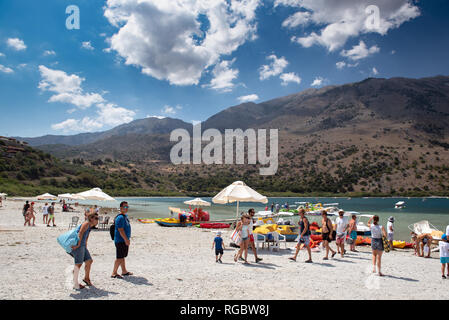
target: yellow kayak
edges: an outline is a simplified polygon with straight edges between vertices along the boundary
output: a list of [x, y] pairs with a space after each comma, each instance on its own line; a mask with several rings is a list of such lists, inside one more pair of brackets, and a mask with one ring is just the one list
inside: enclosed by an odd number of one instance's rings
[[159, 220], [161, 219], [138, 219], [136, 220], [144, 224], [156, 223], [155, 222], [157, 221], [155, 220]]

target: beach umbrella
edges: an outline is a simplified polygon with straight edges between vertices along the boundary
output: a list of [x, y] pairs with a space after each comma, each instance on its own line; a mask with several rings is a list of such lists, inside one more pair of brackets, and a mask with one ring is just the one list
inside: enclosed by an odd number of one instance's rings
[[74, 196], [79, 196], [85, 199], [86, 200], [90, 200], [109, 201], [116, 201], [115, 199], [105, 193], [99, 188], [93, 188], [93, 189], [83, 192], [75, 194]]
[[48, 193], [45, 193], [45, 194], [38, 196], [37, 195], [37, 200], [57, 200], [57, 197]]
[[210, 206], [211, 204], [211, 203], [206, 201], [199, 198], [196, 198], [196, 199], [185, 201], [184, 204], [196, 206], [201, 206], [199, 207], [206, 206]]
[[251, 202], [268, 203], [268, 199], [251, 188], [241, 181], [236, 181], [218, 193], [212, 200], [213, 203], [222, 204], [237, 202], [237, 219], [239, 212], [239, 202]]
[[58, 198], [62, 199], [71, 200], [87, 200], [83, 197], [75, 194], [65, 193], [67, 194], [62, 194], [58, 195]]

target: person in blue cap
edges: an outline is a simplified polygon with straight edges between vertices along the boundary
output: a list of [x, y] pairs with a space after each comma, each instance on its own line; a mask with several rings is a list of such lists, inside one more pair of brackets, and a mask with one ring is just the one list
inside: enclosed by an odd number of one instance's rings
[[449, 278], [449, 246], [448, 239], [446, 234], [442, 234], [442, 239], [439, 243], [440, 259], [442, 266], [441, 265], [442, 277], [444, 279], [446, 279], [445, 271], [446, 267], [446, 263], [447, 265], [447, 275]]

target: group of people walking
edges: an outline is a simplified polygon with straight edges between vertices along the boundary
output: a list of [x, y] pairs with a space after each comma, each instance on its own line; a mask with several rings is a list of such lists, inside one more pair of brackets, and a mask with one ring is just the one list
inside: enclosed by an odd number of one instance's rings
[[[36, 212], [34, 207], [35, 203], [33, 202], [29, 203], [29, 201], [26, 201], [22, 211], [25, 222], [24, 221], [24, 226], [36, 226], [35, 224], [36, 216], [37, 212]], [[42, 208], [43, 222], [43, 223], [47, 225], [47, 227], [50, 227], [50, 222], [52, 222], [52, 226], [56, 228], [54, 215], [55, 209], [55, 204], [53, 201], [50, 206], [47, 202]]]
[[[350, 251], [357, 252], [355, 248], [355, 242], [357, 238], [357, 232], [356, 215], [352, 215], [350, 223], [345, 222], [343, 209], [339, 211], [339, 216], [336, 220], [336, 230], [333, 230], [333, 226], [332, 221], [327, 217], [327, 212], [323, 209], [321, 223], [323, 247], [325, 251], [325, 255], [322, 260], [328, 260], [330, 251], [332, 259], [338, 252], [343, 259], [346, 252], [345, 247], [345, 243], [348, 233], [350, 241]], [[384, 228], [379, 225], [379, 216], [372, 216], [368, 222], [368, 226], [371, 231], [372, 242], [371, 243], [373, 258], [373, 273], [376, 273], [376, 265], [379, 277], [384, 275], [381, 272], [381, 259], [384, 249], [384, 245], [382, 240], [382, 236], [387, 236]], [[304, 246], [307, 250], [308, 254], [308, 259], [304, 262], [312, 264], [312, 255], [310, 245], [310, 236], [311, 234], [309, 221], [305, 215], [306, 211], [300, 208], [299, 231], [298, 242], [294, 256], [288, 259], [296, 261], [299, 252]], [[333, 250], [329, 244], [335, 239], [337, 247], [337, 251]]]

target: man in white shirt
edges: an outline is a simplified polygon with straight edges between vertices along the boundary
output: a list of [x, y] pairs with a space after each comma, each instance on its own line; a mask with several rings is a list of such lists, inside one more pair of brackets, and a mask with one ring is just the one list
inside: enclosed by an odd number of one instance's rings
[[392, 216], [390, 216], [387, 223], [387, 238], [390, 244], [391, 250], [394, 250], [393, 246], [394, 232], [394, 217]]
[[345, 252], [344, 245], [346, 237], [346, 231], [348, 227], [348, 223], [345, 221], [344, 216], [344, 212], [345, 211], [341, 210], [339, 212], [339, 216], [336, 220], [336, 226], [337, 224], [336, 233], [336, 240], [337, 248], [339, 249], [342, 259], [344, 256]]
[[45, 204], [42, 209], [43, 219], [43, 223], [46, 224], [47, 224], [48, 214], [48, 203], [45, 203]]

